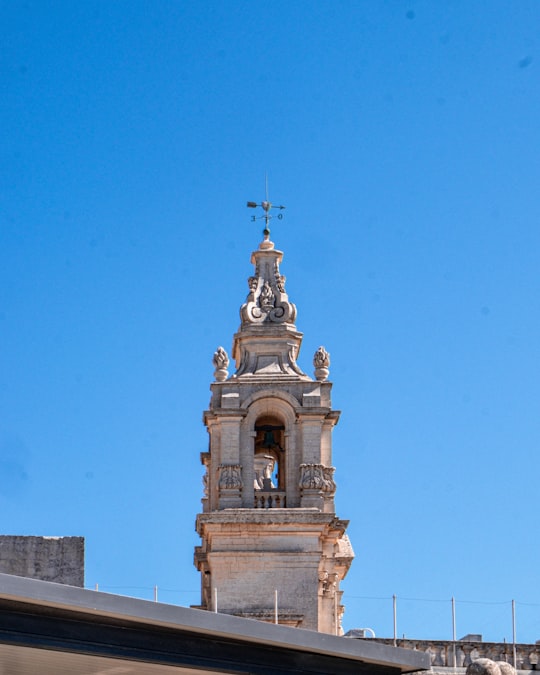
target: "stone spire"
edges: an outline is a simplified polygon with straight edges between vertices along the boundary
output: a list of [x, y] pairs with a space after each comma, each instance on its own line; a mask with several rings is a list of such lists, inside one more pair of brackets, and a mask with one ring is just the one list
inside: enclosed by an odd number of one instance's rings
[[290, 324], [294, 329], [294, 323], [296, 316], [296, 306], [289, 302], [285, 287], [286, 278], [280, 272], [279, 265], [283, 257], [283, 253], [275, 250], [273, 242], [265, 239], [260, 244], [258, 250], [252, 253], [251, 263], [255, 265], [254, 276], [249, 277], [248, 282], [250, 291], [240, 311], [243, 328], [253, 325], [259, 325], [264, 324], [271, 325]]
[[289, 300], [285, 287], [286, 278], [280, 273], [280, 264], [283, 258], [283, 253], [275, 249], [274, 244], [266, 236], [251, 256], [251, 262], [254, 266], [254, 274], [248, 278], [249, 293], [240, 310], [241, 322], [239, 330], [234, 337], [233, 356], [236, 362], [236, 372], [233, 377], [257, 376], [262, 377], [281, 375], [310, 379], [301, 371], [296, 362], [303, 336], [295, 327], [296, 307]]

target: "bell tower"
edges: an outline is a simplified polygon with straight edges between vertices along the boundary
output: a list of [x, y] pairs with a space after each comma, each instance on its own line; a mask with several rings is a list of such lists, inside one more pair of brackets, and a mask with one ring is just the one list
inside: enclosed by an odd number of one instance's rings
[[297, 363], [303, 335], [296, 329], [296, 306], [289, 301], [280, 267], [283, 255], [270, 240], [268, 226], [270, 202], [263, 202], [267, 224], [262, 242], [250, 258], [255, 270], [248, 280], [249, 293], [240, 310], [241, 323], [233, 341], [234, 374], [229, 374], [229, 357], [221, 346], [212, 358], [215, 368], [210, 404], [203, 418], [209, 434], [209, 449], [200, 456], [205, 469], [203, 507], [195, 524], [202, 543], [195, 549], [195, 564], [201, 575], [201, 608], [335, 634], [341, 634], [342, 594], [339, 587], [355, 556], [345, 531], [348, 521], [337, 518], [334, 506], [335, 483], [332, 462], [332, 432], [340, 413], [332, 409], [328, 352], [321, 346], [314, 355], [314, 379], [303, 373]]

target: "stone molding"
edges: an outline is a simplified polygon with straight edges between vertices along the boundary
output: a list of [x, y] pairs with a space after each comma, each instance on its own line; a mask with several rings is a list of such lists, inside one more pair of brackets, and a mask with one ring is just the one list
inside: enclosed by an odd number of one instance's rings
[[338, 530], [344, 534], [348, 522], [337, 519], [334, 514], [324, 513], [315, 508], [308, 508], [297, 507], [293, 508], [267, 509], [239, 508], [231, 508], [197, 515], [197, 529], [204, 524], [227, 525], [234, 523], [275, 525], [292, 524], [302, 526], [319, 528], [323, 526]]
[[[229, 610], [225, 608], [226, 609], [220, 609], [220, 613], [230, 614], [234, 616], [253, 619], [270, 623], [274, 623], [275, 619], [275, 612], [273, 608], [261, 608], [260, 610], [248, 611]], [[278, 624], [293, 627], [297, 627], [301, 625], [305, 615], [292, 610], [279, 608], [278, 613]]]

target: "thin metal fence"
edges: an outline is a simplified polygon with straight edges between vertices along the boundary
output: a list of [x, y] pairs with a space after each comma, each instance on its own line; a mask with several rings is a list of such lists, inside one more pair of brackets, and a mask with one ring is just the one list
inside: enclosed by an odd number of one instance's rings
[[392, 637], [395, 644], [398, 639], [408, 638], [458, 641], [458, 636], [479, 635], [481, 640], [490, 642], [525, 643], [533, 644], [540, 639], [540, 603], [521, 602], [514, 599], [489, 601], [455, 598], [442, 599], [426, 598], [414, 598], [406, 596], [360, 596], [347, 593], [344, 598], [347, 606], [347, 613], [353, 616], [362, 615], [362, 625], [369, 624], [379, 637]]

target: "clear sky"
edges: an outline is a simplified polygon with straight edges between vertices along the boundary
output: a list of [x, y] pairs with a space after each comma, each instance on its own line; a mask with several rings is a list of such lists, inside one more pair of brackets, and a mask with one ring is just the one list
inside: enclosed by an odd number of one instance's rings
[[392, 594], [397, 594], [399, 636], [451, 639], [450, 597], [456, 596], [457, 634], [480, 633], [490, 640], [511, 639], [511, 600], [516, 599], [518, 641], [540, 640], [539, 554], [540, 248], [540, 4], [535, 1], [258, 1], [10, 0], [0, 4], [1, 131], [0, 236], [0, 532], [7, 534], [80, 535], [86, 537], [86, 585], [149, 599], [156, 584], [162, 601], [187, 605], [199, 602], [199, 579], [192, 563], [195, 519], [202, 495], [200, 454], [208, 445], [200, 414], [208, 405], [214, 349], [221, 344], [229, 351], [251, 272], [250, 254], [262, 238], [244, 203], [264, 198], [264, 175], [269, 174], [270, 198], [287, 206], [283, 222], [273, 221], [272, 238], [285, 255], [282, 270], [305, 337], [299, 364], [310, 374], [312, 354], [321, 343], [331, 352], [334, 405], [343, 412], [334, 436], [338, 516], [350, 520], [349, 532], [357, 557], [345, 582], [345, 629], [370, 626], [381, 636], [392, 636]]

